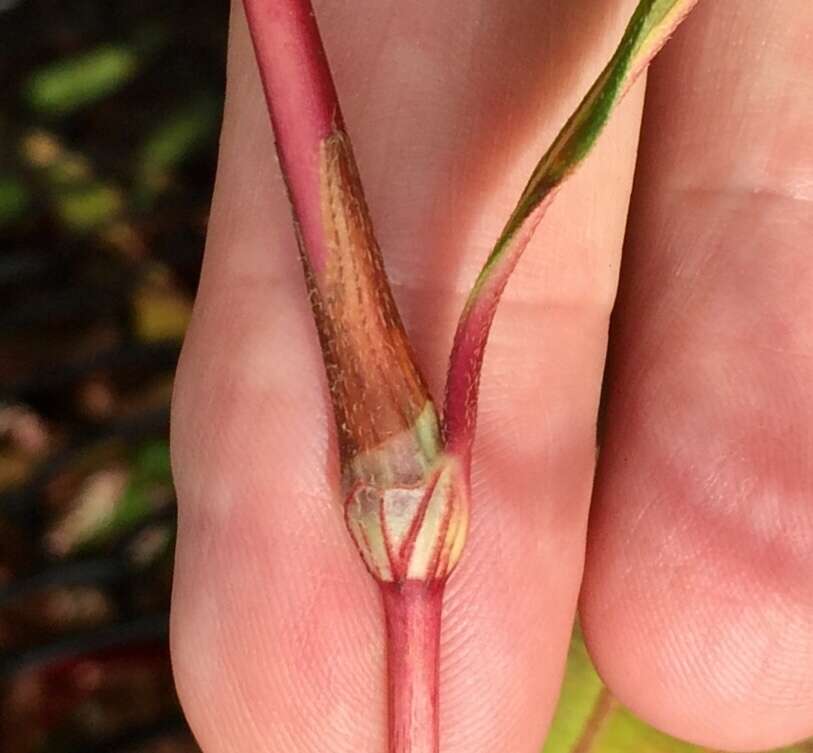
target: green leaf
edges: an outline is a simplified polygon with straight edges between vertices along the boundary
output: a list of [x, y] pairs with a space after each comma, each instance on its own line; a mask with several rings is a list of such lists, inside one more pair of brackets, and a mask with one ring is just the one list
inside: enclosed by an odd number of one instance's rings
[[575, 750], [584, 735], [584, 730], [605, 690], [603, 685], [591, 663], [580, 635], [575, 631], [570, 647], [566, 672], [556, 714], [542, 753], [570, 753]]
[[[578, 629], [573, 636], [569, 653], [566, 675], [554, 720], [542, 753], [709, 753], [713, 752], [676, 739], [657, 731], [640, 720], [613, 698], [598, 676], [590, 661]], [[811, 753], [810, 742], [781, 749], [774, 753]]]
[[61, 192], [55, 202], [57, 213], [64, 224], [76, 232], [89, 232], [109, 223], [121, 213], [124, 203], [123, 197], [119, 191], [113, 187], [100, 182], [94, 182], [87, 185], [80, 186]]
[[121, 88], [133, 78], [138, 68], [137, 55], [130, 47], [106, 45], [74, 58], [60, 61], [33, 74], [24, 87], [24, 98], [33, 109], [45, 115], [56, 116], [67, 114], [113, 93]]
[[458, 325], [448, 372], [444, 418], [449, 447], [463, 457], [468, 457], [474, 435], [479, 378], [486, 341], [502, 291], [557, 189], [589, 154], [619, 101], [679, 23], [698, 0], [640, 0], [616, 52], [535, 168], [515, 208], [478, 277], [468, 298]]
[[141, 446], [132, 460], [126, 485], [112, 508], [107, 515], [94, 519], [91, 525], [80, 533], [76, 547], [76, 551], [92, 551], [104, 546], [121, 535], [136, 528], [158, 508], [166, 504], [171, 497], [172, 479], [171, 475], [169, 446], [166, 440], [158, 440]]
[[20, 180], [12, 176], [0, 176], [0, 226], [6, 225], [20, 218], [29, 206], [31, 198], [29, 190]]
[[73, 233], [84, 234], [103, 229], [121, 217], [126, 203], [123, 191], [114, 183], [98, 178], [94, 171], [92, 163], [83, 155], [66, 149], [54, 135], [45, 131], [32, 131], [21, 140], [21, 154], [34, 170], [50, 202], [52, 209], [63, 225]]
[[133, 478], [140, 484], [168, 484], [172, 482], [169, 444], [166, 440], [157, 440], [143, 445], [136, 456], [133, 466]]
[[170, 173], [202, 147], [215, 135], [219, 116], [219, 103], [215, 97], [208, 95], [201, 95], [186, 103], [167, 115], [162, 122], [147, 138], [141, 149], [139, 160], [136, 192], [141, 203], [148, 203], [168, 184]]
[[615, 53], [588, 93], [536, 167], [497, 245], [488, 260], [484, 271], [497, 260], [504, 250], [500, 242], [512, 237], [549, 193], [576, 169], [592, 149], [615, 107], [637, 77], [645, 68], [678, 24], [689, 12], [698, 0], [642, 0], [633, 15]]

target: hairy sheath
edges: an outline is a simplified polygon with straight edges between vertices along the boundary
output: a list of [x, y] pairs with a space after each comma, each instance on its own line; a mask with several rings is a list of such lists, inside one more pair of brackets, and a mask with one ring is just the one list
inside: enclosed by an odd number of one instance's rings
[[458, 560], [466, 528], [466, 491], [459, 465], [443, 453], [438, 417], [427, 388], [417, 368], [385, 274], [380, 252], [368, 216], [349, 142], [343, 131], [337, 130], [322, 142], [319, 157], [321, 216], [328, 253], [322, 270], [315, 270], [302, 253], [309, 293], [321, 344], [337, 429], [347, 525], [369, 570], [381, 582], [444, 578]]
[[411, 350], [385, 275], [381, 256], [368, 216], [349, 142], [345, 134], [338, 129], [322, 142], [319, 158], [321, 213], [325, 240], [329, 250], [324, 268], [318, 272], [309, 264], [307, 255], [303, 254], [311, 303], [319, 334], [336, 422], [342, 468], [347, 471], [356, 459], [381, 447], [404, 432], [410, 432], [431, 402], [428, 391], [413, 361]]

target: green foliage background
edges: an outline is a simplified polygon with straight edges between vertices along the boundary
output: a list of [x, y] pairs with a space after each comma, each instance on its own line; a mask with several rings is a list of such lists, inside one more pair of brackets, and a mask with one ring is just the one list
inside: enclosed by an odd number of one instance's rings
[[[592, 665], [578, 630], [576, 630], [570, 648], [567, 671], [557, 711], [543, 753], [701, 753], [718, 753], [696, 747], [663, 734], [645, 724], [613, 698], [601, 681]], [[809, 742], [779, 750], [774, 753], [813, 753], [813, 745]]]

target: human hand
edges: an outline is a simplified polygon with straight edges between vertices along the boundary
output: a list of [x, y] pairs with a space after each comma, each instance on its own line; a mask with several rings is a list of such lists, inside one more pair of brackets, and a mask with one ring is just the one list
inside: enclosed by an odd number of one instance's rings
[[[652, 68], [641, 147], [636, 146], [644, 82], [627, 97], [585, 168], [562, 190], [509, 285], [494, 326], [483, 372], [469, 543], [447, 590], [441, 684], [443, 751], [532, 751], [538, 749], [554, 705], [587, 550], [580, 616], [590, 651], [609, 687], [629, 706], [665, 731], [716, 747], [765, 748], [813, 733], [813, 427], [810, 240], [813, 132], [813, 9], [808, 0], [706, 0]], [[172, 646], [179, 690], [193, 728], [206, 752], [382, 750], [385, 730], [383, 629], [377, 592], [343, 526], [322, 364], [307, 304], [268, 118], [241, 9], [234, 12], [221, 160], [201, 289], [178, 377], [172, 445], [181, 507]], [[361, 1], [316, 6], [393, 287], [420, 364], [437, 396], [461, 302], [535, 162], [612, 49], [633, 2], [388, 3]], [[593, 490], [596, 416], [636, 152], [639, 162], [607, 369], [601, 457]]]

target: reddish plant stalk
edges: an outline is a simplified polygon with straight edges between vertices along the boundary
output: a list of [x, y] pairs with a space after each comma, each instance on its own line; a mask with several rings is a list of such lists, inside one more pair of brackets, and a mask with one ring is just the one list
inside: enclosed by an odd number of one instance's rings
[[320, 151], [323, 143], [333, 132], [343, 130], [341, 114], [334, 85], [311, 6], [307, 0], [289, 0], [269, 2], [265, 0], [246, 0], [244, 4], [274, 131], [279, 159], [302, 240], [302, 249], [308, 256], [311, 267], [316, 271], [321, 271], [329, 254], [322, 229], [319, 172]]
[[439, 750], [438, 679], [439, 644], [443, 583], [425, 583], [418, 581], [408, 581], [402, 584], [387, 584], [382, 587], [385, 608], [388, 651], [388, 707], [390, 723], [390, 753], [435, 753]]
[[299, 244], [327, 373], [336, 421], [347, 525], [368, 568], [382, 588], [387, 625], [390, 753], [438, 753], [438, 651], [443, 585], [460, 554], [466, 530], [467, 488], [459, 463], [444, 455], [437, 413], [414, 361], [384, 272], [318, 29], [308, 0], [244, 0], [277, 143], [279, 158], [295, 216]]
[[445, 582], [460, 558], [467, 531], [471, 453], [476, 423], [477, 393], [487, 335], [504, 287], [558, 187], [587, 157], [621, 97], [698, 0], [640, 0], [615, 54], [532, 173], [528, 183], [473, 288], [460, 319], [448, 371], [444, 429], [415, 362], [385, 275], [310, 0], [244, 0], [276, 139], [279, 157], [294, 213], [298, 241], [323, 354], [336, 421], [346, 524], [366, 565], [381, 587], [387, 621], [390, 753], [438, 753], [438, 661], [442, 598]]
[[[298, 240], [327, 371], [337, 426], [345, 495], [358, 482], [369, 485], [371, 475], [390, 484], [414, 484], [433, 461], [440, 442], [436, 414], [417, 368], [386, 278], [330, 72], [309, 0], [244, 0], [276, 140], [278, 154], [295, 217]], [[399, 442], [401, 456], [392, 462], [392, 442]], [[416, 450], [427, 456], [416, 461]]]

